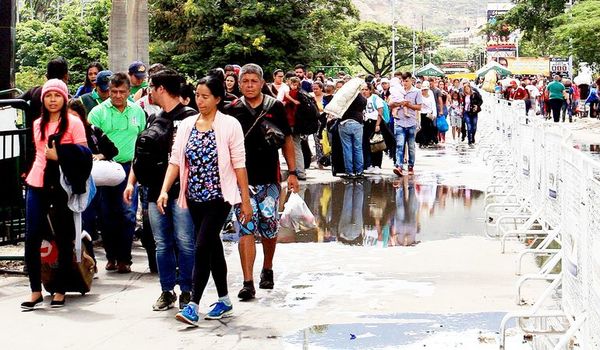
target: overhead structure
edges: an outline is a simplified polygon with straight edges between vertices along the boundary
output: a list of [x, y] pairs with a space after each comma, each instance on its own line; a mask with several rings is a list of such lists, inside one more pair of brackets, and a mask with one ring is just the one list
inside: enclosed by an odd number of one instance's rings
[[445, 76], [445, 73], [439, 68], [433, 64], [429, 63], [416, 71], [414, 76], [426, 76], [441, 77]]
[[495, 61], [491, 61], [483, 67], [477, 71], [476, 70], [476, 74], [478, 77], [485, 76], [488, 71], [492, 70], [496, 71], [499, 75], [504, 77], [505, 76], [511, 75], [511, 71], [497, 62]]

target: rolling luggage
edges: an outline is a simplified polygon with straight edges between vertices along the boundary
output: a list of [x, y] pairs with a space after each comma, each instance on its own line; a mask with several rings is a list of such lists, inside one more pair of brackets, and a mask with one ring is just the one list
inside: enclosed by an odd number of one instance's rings
[[[67, 277], [67, 281], [66, 292], [77, 292], [83, 295], [91, 290], [95, 269], [95, 264], [94, 260], [88, 253], [85, 244], [82, 244], [82, 253], [81, 262], [77, 262], [75, 253], [72, 254], [72, 264]], [[54, 227], [51, 222], [50, 215], [48, 217], [50, 229], [52, 236], [42, 242], [40, 251], [41, 257], [41, 276], [44, 289], [50, 293], [56, 292], [56, 275], [58, 268], [58, 249], [56, 244], [53, 239], [54, 233]], [[86, 233], [81, 239], [91, 239]]]

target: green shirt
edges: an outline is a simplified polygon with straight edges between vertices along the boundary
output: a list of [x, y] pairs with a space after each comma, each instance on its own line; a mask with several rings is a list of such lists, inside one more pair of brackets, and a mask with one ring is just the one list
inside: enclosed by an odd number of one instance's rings
[[557, 81], [552, 81], [554, 82], [549, 83], [547, 87], [547, 89], [549, 92], [549, 99], [564, 99], [564, 97], [563, 93], [566, 88], [563, 84]]
[[130, 89], [130, 94], [129, 98], [132, 102], [134, 96], [140, 89], [145, 88], [149, 86], [147, 81], [143, 81], [141, 85], [137, 86], [131, 86]]
[[136, 104], [127, 100], [127, 105], [122, 113], [113, 105], [110, 98], [93, 108], [88, 117], [90, 123], [100, 128], [108, 138], [112, 141], [119, 151], [114, 160], [118, 162], [123, 163], [132, 161], [134, 157], [135, 143], [138, 136], [145, 128], [146, 123], [145, 114], [142, 108]]
[[103, 102], [96, 90], [95, 88], [92, 92], [84, 94], [79, 98], [80, 100], [84, 105], [88, 114], [89, 114], [92, 109]]

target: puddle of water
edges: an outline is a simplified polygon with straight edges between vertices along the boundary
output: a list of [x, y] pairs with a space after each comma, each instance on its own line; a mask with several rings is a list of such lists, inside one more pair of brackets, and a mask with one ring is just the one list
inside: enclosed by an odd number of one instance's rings
[[383, 178], [374, 178], [352, 181], [344, 181], [322, 184], [306, 184], [300, 192], [311, 212], [315, 215], [317, 228], [298, 232], [288, 229], [280, 228], [278, 242], [284, 243], [301, 242], [330, 242], [335, 241], [350, 245], [391, 247], [415, 245], [421, 241], [439, 240], [464, 235], [478, 235], [482, 232], [483, 224], [480, 217], [484, 208], [484, 197], [483, 192], [462, 187], [453, 187], [429, 183], [420, 183], [406, 177], [401, 179]]
[[[485, 313], [439, 315], [437, 314], [406, 314], [377, 317], [378, 322], [370, 323], [333, 324], [317, 325], [310, 327], [284, 338], [286, 344], [298, 346], [302, 345], [304, 349], [376, 349], [397, 348], [403, 345], [412, 345], [422, 343], [426, 347], [425, 340], [437, 334], [453, 334], [455, 339], [448, 338], [448, 346], [451, 342], [468, 343], [475, 344], [479, 342], [488, 341], [493, 342], [501, 321], [506, 313], [492, 312]], [[467, 338], [456, 338], [456, 334], [467, 334]]]

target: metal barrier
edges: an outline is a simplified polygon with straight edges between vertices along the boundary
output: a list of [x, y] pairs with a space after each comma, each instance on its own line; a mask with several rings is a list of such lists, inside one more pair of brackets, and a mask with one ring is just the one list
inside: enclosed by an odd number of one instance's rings
[[524, 332], [534, 335], [534, 349], [571, 349], [576, 343], [580, 349], [600, 349], [600, 202], [600, 162], [573, 147], [571, 132], [567, 126], [546, 121], [539, 117], [526, 116], [520, 103], [500, 100], [489, 94], [483, 93], [485, 101], [480, 122], [487, 123], [491, 131], [481, 154], [493, 171], [493, 177], [486, 196], [486, 235], [501, 239], [504, 252], [504, 242], [510, 239], [518, 239], [525, 244], [525, 248], [520, 254], [517, 273], [521, 274], [521, 258], [528, 254], [543, 256], [546, 260], [537, 272], [524, 274], [519, 280], [517, 287], [517, 302], [522, 303], [520, 291], [527, 280], [547, 280], [551, 282], [531, 307], [519, 312], [507, 314], [501, 323], [500, 348], [504, 349], [505, 331], [510, 320], [516, 320], [518, 325]]
[[[22, 175], [26, 172], [27, 162], [27, 148], [30, 143], [29, 129], [25, 128], [29, 107], [25, 101], [14, 99], [0, 99], [0, 201], [0, 245], [15, 243], [24, 239], [25, 231], [25, 209], [24, 186]], [[0, 260], [14, 260], [21, 259], [21, 257], [4, 257], [0, 256]]]

